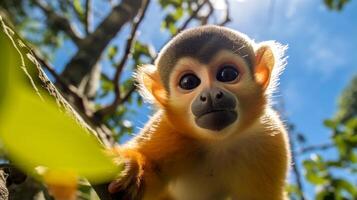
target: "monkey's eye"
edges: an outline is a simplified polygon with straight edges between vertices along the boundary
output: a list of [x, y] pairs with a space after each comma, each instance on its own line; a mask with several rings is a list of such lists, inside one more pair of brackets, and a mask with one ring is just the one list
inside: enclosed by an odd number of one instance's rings
[[185, 75], [181, 77], [179, 84], [180, 87], [185, 90], [190, 90], [196, 88], [201, 82], [199, 78], [195, 75], [191, 73], [187, 74], [185, 74]]
[[236, 80], [239, 75], [239, 71], [232, 65], [224, 65], [218, 72], [216, 75], [216, 79], [221, 82], [230, 82]]

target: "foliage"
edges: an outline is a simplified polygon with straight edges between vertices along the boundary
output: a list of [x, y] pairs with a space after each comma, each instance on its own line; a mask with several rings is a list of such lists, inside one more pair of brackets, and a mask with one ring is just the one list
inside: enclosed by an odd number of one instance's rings
[[[321, 155], [313, 154], [310, 159], [305, 160], [303, 163], [305, 171], [306, 171], [305, 176], [308, 181], [319, 189], [316, 194], [316, 199], [321, 200], [325, 200], [334, 199], [338, 200], [347, 199], [357, 199], [357, 189], [355, 186], [356, 178], [355, 176], [357, 168], [357, 118], [351, 118], [344, 123], [340, 123], [330, 120], [326, 121], [325, 124], [333, 133], [332, 139], [333, 145], [336, 149], [337, 155], [335, 159], [324, 159]], [[342, 171], [346, 174], [342, 177], [338, 175]]]
[[357, 74], [352, 80], [349, 85], [345, 88], [339, 99], [339, 109], [337, 114], [336, 117], [337, 120], [344, 122], [349, 119], [355, 117], [357, 117]]
[[[297, 140], [302, 147], [300, 151], [295, 148], [293, 149], [295, 157], [301, 157], [304, 173], [304, 177], [294, 177], [298, 179], [303, 178], [296, 182], [309, 182], [315, 189], [315, 200], [342, 200], [357, 199], [357, 190], [356, 186], [357, 178], [357, 137], [356, 94], [356, 77], [354, 77], [349, 85], [344, 90], [340, 97], [340, 105], [336, 117], [323, 121], [324, 126], [331, 131], [330, 143], [310, 147], [306, 147], [306, 140], [303, 135], [295, 133], [294, 128], [290, 128], [291, 140]], [[291, 184], [287, 189], [292, 200], [302, 200], [306, 198], [300, 185]], [[308, 158], [304, 155], [310, 153]], [[296, 164], [294, 167], [297, 168]]]

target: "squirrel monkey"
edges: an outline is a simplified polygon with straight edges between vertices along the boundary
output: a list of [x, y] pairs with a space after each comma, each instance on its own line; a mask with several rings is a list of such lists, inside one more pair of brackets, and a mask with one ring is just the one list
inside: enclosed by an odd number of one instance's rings
[[158, 110], [144, 127], [140, 134], [122, 146], [115, 148], [114, 152], [125, 159], [125, 170], [118, 178], [109, 184], [108, 189], [115, 199], [134, 200], [218, 200], [222, 199], [253, 200], [282, 200], [287, 198], [284, 189], [290, 158], [288, 138], [283, 124], [271, 106], [271, 95], [277, 84], [278, 78], [285, 64], [283, 56], [285, 47], [273, 41], [257, 44], [241, 33], [227, 28], [209, 25], [187, 30], [174, 37], [160, 52], [154, 65], [141, 66], [136, 75], [141, 94], [156, 105]]

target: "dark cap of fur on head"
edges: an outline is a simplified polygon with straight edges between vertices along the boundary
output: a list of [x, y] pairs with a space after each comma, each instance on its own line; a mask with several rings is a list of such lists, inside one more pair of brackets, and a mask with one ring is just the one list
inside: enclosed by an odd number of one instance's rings
[[169, 76], [178, 60], [183, 57], [191, 57], [196, 59], [205, 64], [209, 63], [214, 56], [216, 54], [221, 50], [228, 50], [242, 57], [249, 67], [253, 68], [255, 60], [254, 50], [250, 43], [250, 40], [244, 35], [236, 31], [223, 27], [211, 25], [203, 26], [186, 30], [182, 32], [172, 39], [161, 51], [155, 63], [158, 68], [161, 79], [167, 91], [169, 91]]

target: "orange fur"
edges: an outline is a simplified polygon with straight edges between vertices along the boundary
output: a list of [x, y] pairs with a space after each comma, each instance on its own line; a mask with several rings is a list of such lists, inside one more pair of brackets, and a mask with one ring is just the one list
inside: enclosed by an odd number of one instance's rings
[[[275, 81], [272, 76], [276, 61], [272, 50], [267, 45], [257, 50], [256, 65], [253, 75], [239, 57], [227, 51], [222, 51], [212, 60], [213, 66], [201, 63], [193, 58], [186, 57], [180, 59], [170, 77], [170, 92], [166, 91], [158, 78], [156, 66], [149, 66], [150, 70], [146, 70], [147, 66], [140, 70], [137, 76], [142, 92], [148, 98], [155, 101], [159, 105], [159, 109], [137, 136], [115, 151], [122, 157], [136, 166], [129, 166], [127, 171], [135, 174], [131, 176], [124, 176], [111, 183], [110, 192], [124, 192], [123, 199], [166, 200], [207, 200], [211, 199], [278, 200], [286, 199], [284, 189], [290, 158], [288, 138], [284, 127], [278, 116], [270, 107], [268, 103], [269, 93], [267, 89], [270, 83]], [[233, 94], [239, 103], [236, 109], [239, 111], [239, 119], [231, 125], [218, 133], [197, 127], [192, 116], [190, 105], [195, 98], [204, 88], [218, 87]], [[214, 66], [227, 60], [239, 66], [242, 73], [238, 84], [223, 84], [216, 81], [212, 74], [216, 73]], [[188, 70], [200, 75], [202, 84], [190, 93], [181, 91], [175, 85], [179, 75]]]
[[[144, 194], [143, 199], [162, 199], [174, 199], [170, 194], [175, 194], [170, 183], [174, 183], [178, 178], [205, 163], [211, 164], [218, 171], [223, 171], [222, 175], [219, 179], [227, 180], [236, 179], [230, 189], [234, 199], [255, 199], [280, 200], [284, 199], [284, 184], [289, 161], [289, 154], [287, 138], [283, 129], [282, 125], [275, 121], [277, 117], [268, 113], [264, 114], [267, 119], [263, 127], [258, 120], [242, 134], [231, 139], [218, 142], [210, 141], [201, 141], [176, 131], [167, 119], [164, 112], [160, 110], [147, 125], [139, 136], [122, 147], [125, 151], [120, 155], [127, 158], [134, 159], [145, 157], [146, 162], [137, 162], [144, 171], [138, 178], [144, 180], [146, 194]], [[233, 154], [235, 159], [230, 160], [229, 155]], [[145, 167], [149, 162], [151, 167]], [[227, 156], [227, 161], [223, 158]], [[187, 199], [186, 195], [185, 197], [180, 199]], [[154, 131], [151, 126], [155, 127]], [[217, 185], [221, 185], [220, 181]]]

